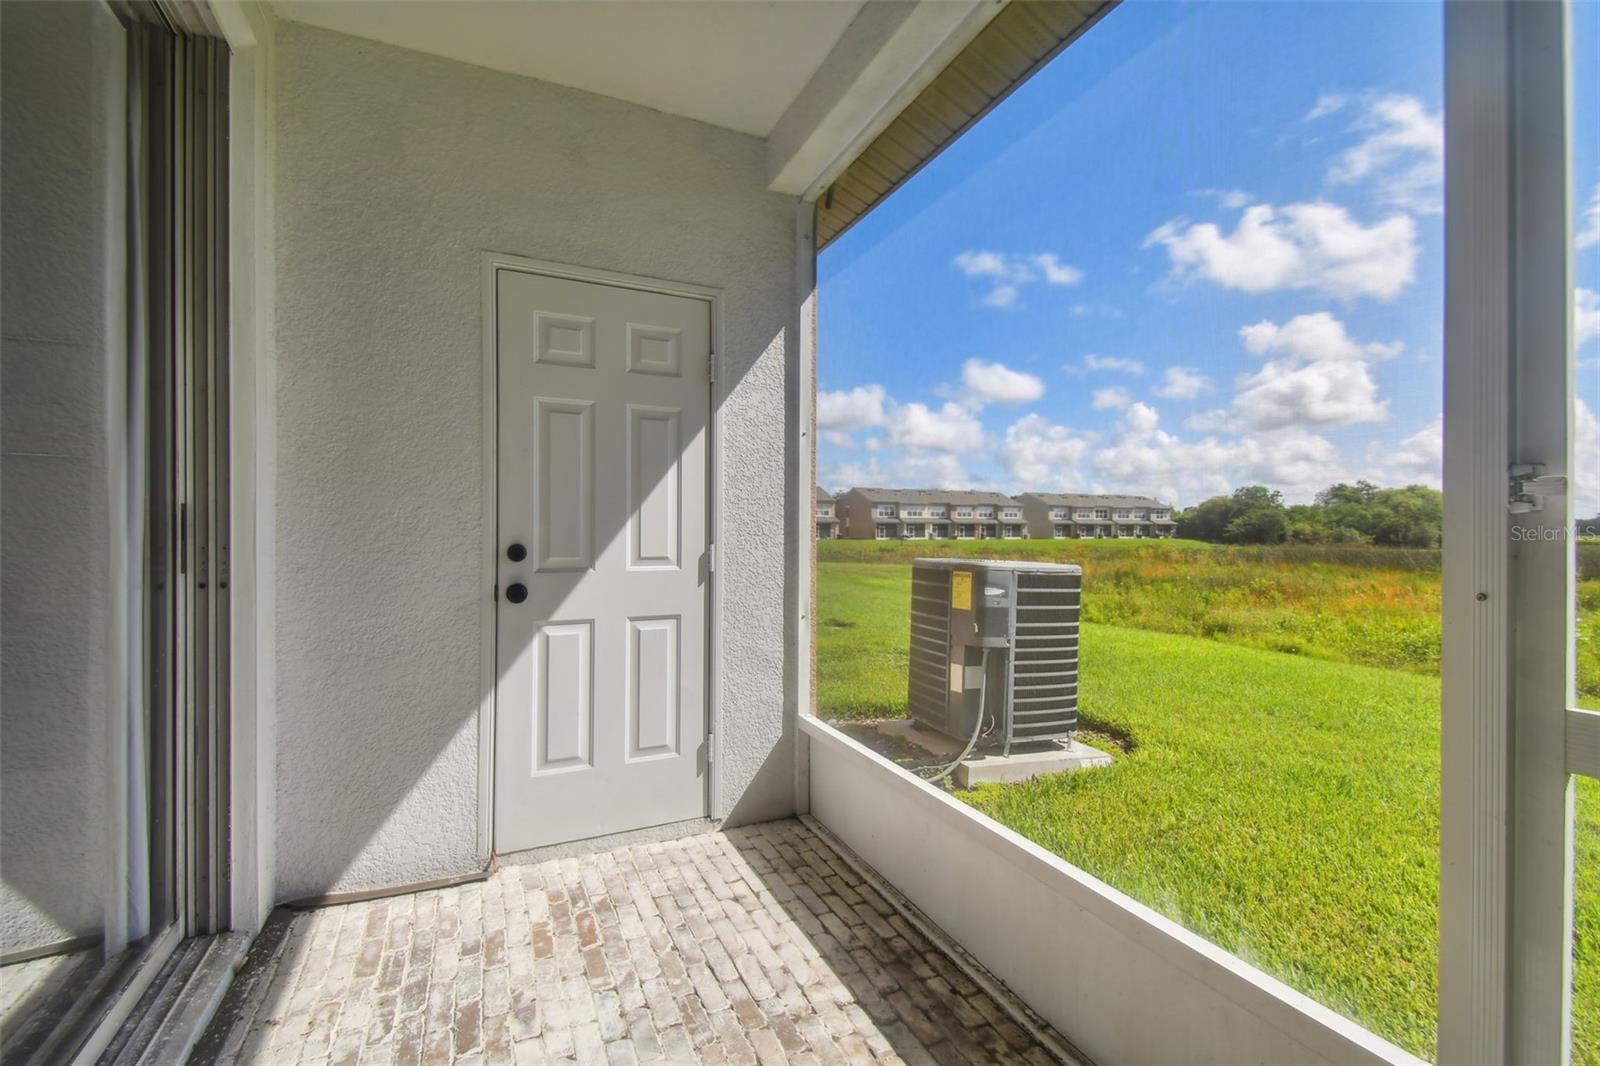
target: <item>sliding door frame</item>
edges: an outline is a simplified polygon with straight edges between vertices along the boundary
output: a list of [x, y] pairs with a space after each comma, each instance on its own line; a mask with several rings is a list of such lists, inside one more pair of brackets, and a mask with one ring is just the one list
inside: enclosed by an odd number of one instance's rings
[[[132, 741], [112, 745], [110, 776], [117, 786], [106, 840], [119, 874], [108, 887], [106, 957], [103, 968], [41, 1045], [36, 1059], [87, 1063], [137, 1037], [128, 1024], [156, 982], [170, 978], [166, 965], [183, 940], [232, 928], [230, 829], [230, 402], [228, 48], [223, 41], [172, 17], [168, 7], [143, 0], [107, 0], [125, 28], [128, 60], [126, 204], [126, 446], [126, 516], [114, 533], [131, 537], [125, 588], [143, 597], [136, 613], [116, 594], [143, 639], [128, 642], [130, 692], [122, 694], [130, 723], [142, 712], [147, 777], [142, 790], [116, 758]], [[138, 857], [130, 844], [140, 824], [148, 826], [149, 930], [135, 937], [124, 875]]]

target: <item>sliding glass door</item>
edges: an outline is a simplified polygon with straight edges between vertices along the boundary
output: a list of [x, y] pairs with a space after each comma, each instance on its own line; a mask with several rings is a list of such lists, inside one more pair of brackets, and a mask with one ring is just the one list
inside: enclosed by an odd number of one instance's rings
[[175, 34], [153, 6], [68, 3], [0, 5], [3, 197], [0, 208], [0, 637], [0, 1059], [62, 1061], [105, 1044], [180, 939], [228, 927], [226, 852], [226, 330], [224, 274], [226, 53], [217, 42]]

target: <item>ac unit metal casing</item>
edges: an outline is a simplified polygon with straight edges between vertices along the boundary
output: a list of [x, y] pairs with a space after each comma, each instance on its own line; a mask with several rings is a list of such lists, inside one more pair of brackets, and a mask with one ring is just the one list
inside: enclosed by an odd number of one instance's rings
[[1000, 726], [1006, 747], [1072, 738], [1078, 725], [1078, 660], [1082, 570], [1078, 565], [950, 559], [916, 559], [913, 564], [908, 705], [913, 721], [965, 743], [977, 726], [986, 650], [988, 666], [987, 707], [980, 712]]

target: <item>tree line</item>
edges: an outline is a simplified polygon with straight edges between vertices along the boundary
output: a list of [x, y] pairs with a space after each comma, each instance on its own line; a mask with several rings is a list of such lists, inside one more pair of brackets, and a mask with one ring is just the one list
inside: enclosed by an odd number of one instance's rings
[[1307, 543], [1312, 544], [1360, 544], [1420, 548], [1436, 547], [1441, 543], [1443, 517], [1442, 492], [1422, 485], [1383, 489], [1367, 481], [1336, 484], [1317, 494], [1312, 504], [1286, 505], [1280, 492], [1259, 484], [1239, 488], [1229, 495], [1213, 497], [1177, 514], [1177, 536], [1216, 543], [1249, 544]]

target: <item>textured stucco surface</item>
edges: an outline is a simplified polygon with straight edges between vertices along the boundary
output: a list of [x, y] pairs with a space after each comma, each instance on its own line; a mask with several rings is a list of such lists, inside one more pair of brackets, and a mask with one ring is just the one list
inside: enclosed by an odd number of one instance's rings
[[480, 865], [476, 851], [482, 434], [480, 254], [488, 250], [722, 288], [725, 332], [719, 337], [722, 511], [718, 565], [725, 629], [717, 811], [743, 821], [779, 816], [792, 809], [792, 758], [784, 722], [785, 354], [793, 317], [793, 200], [765, 192], [763, 142], [626, 103], [288, 23], [277, 34], [277, 894], [280, 899], [430, 878]]
[[122, 29], [104, 6], [83, 4], [6, 5], [0, 19], [4, 143], [0, 227], [0, 301], [4, 308], [4, 335], [0, 342], [0, 430], [4, 483], [0, 512], [0, 841], [0, 952], [31, 948], [101, 932], [107, 883], [107, 719], [113, 703], [105, 649], [111, 633], [108, 399], [110, 338], [116, 324], [106, 266], [119, 261], [120, 142], [111, 135], [120, 110]]

